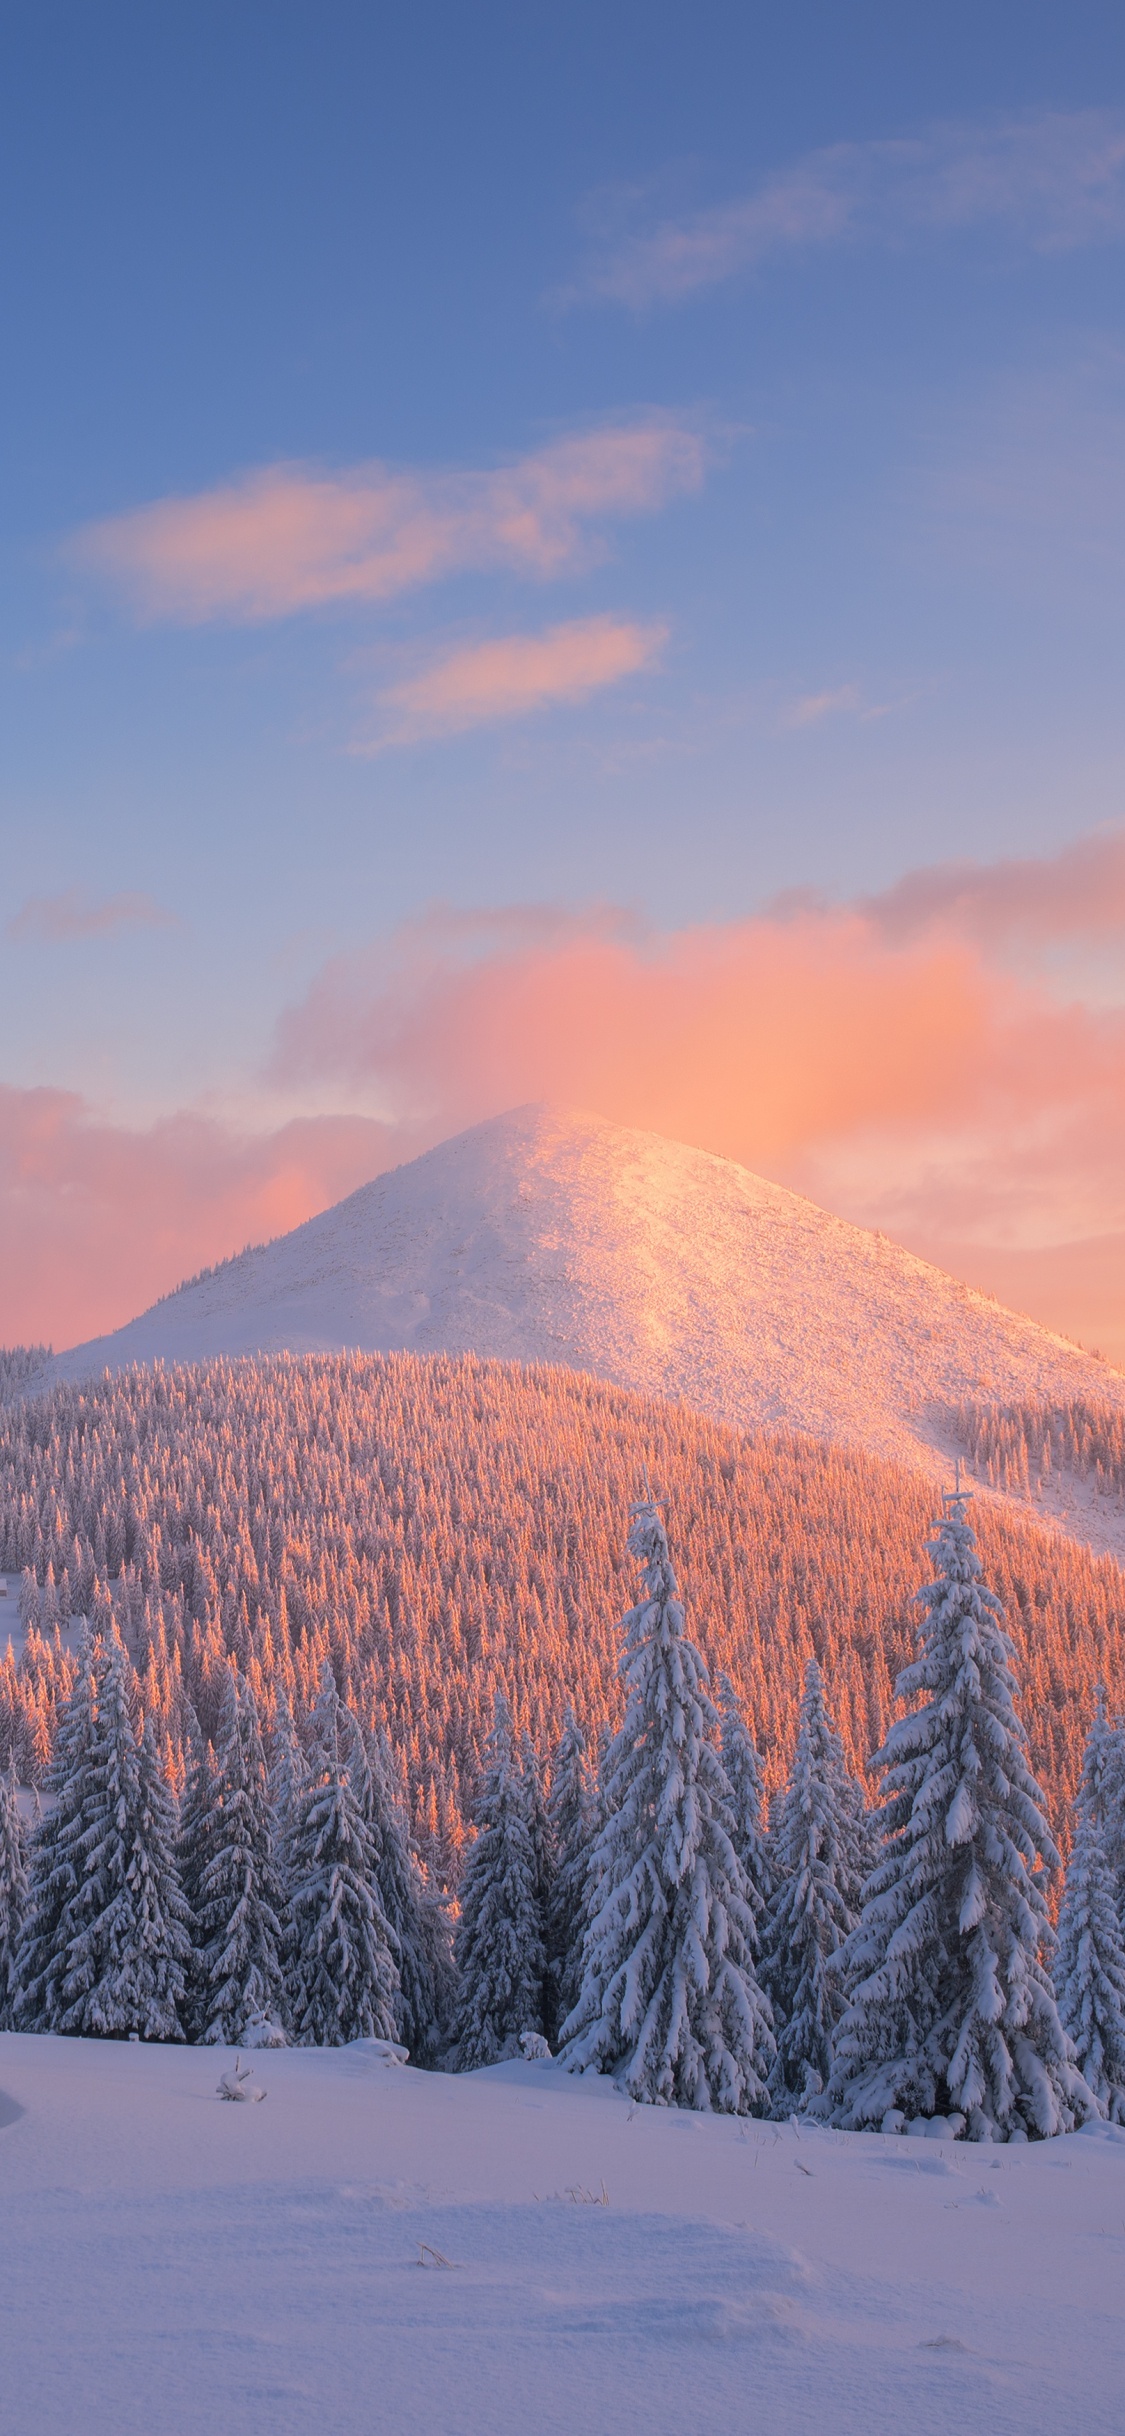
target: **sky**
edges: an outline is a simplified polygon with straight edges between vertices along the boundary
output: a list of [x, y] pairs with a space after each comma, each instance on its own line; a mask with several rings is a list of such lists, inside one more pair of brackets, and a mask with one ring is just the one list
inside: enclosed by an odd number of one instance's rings
[[1125, 1362], [1125, 738], [1121, 606], [1125, 535], [1125, 19], [1113, 5], [712, 0], [374, 8], [343, 0], [167, 10], [38, 2], [8, 12], [0, 93], [6, 379], [0, 391], [0, 1339], [69, 1342], [117, 1324], [197, 1267], [284, 1228], [447, 1133], [526, 1098], [559, 1098], [738, 1157]]

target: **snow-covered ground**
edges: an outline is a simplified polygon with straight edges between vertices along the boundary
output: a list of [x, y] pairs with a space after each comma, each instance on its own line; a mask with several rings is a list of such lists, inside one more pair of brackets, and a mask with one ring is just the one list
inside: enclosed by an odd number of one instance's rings
[[[974, 1292], [882, 1236], [851, 1225], [729, 1160], [583, 1114], [532, 1107], [486, 1122], [372, 1183], [275, 1243], [237, 1258], [106, 1337], [57, 1357], [56, 1374], [80, 1379], [107, 1365], [281, 1350], [466, 1350], [506, 1360], [559, 1362], [645, 1392], [670, 1396], [738, 1427], [790, 1425], [919, 1465], [946, 1480], [951, 1462], [948, 1411], [962, 1399], [1125, 1402], [1125, 1378], [1076, 1346]], [[1100, 1510], [1038, 1515], [1125, 1553], [1125, 1521]]]
[[1125, 2135], [1103, 2132], [1006, 2150], [785, 2128], [630, 2107], [607, 2081], [575, 2081], [550, 2064], [515, 2064], [455, 2080], [385, 2066], [369, 2048], [268, 2053], [251, 2058], [265, 2104], [225, 2105], [215, 2096], [222, 2052], [0, 2037], [0, 2424], [14, 2436], [362, 2436], [760, 2436], [1118, 2436], [1125, 2392]]

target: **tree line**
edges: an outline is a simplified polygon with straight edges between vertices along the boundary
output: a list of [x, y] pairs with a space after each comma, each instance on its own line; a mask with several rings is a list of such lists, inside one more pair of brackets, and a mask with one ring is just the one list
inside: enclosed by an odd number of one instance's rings
[[288, 1710], [277, 1716], [267, 1748], [253, 1687], [228, 1665], [214, 1746], [197, 1731], [182, 1799], [167, 1784], [151, 1718], [141, 1718], [137, 1679], [113, 1618], [85, 1629], [47, 1780], [49, 1798], [28, 1843], [13, 1770], [0, 1793], [0, 2027], [73, 2035], [230, 2045], [341, 2044], [365, 2036], [400, 2042], [420, 2062], [428, 2061], [447, 2014], [452, 1967], [448, 1908], [412, 1847], [387, 1749], [367, 1736], [340, 1694], [329, 1666], [301, 1737]]
[[[1018, 2141], [1058, 2134], [1098, 2115], [1125, 2120], [1125, 1730], [1110, 1723], [1101, 1693], [1087, 1741], [1057, 1936], [1047, 1914], [1046, 1881], [1061, 1865], [1028, 1756], [1002, 1605], [985, 1583], [965, 1493], [947, 1496], [930, 1545], [936, 1578], [917, 1594], [919, 1650], [895, 1686], [902, 1711], [873, 1760], [881, 1797], [869, 1810], [829, 1712], [819, 1664], [808, 1661], [790, 1775], [765, 1819], [760, 1758], [728, 1677], [712, 1703], [703, 1659], [688, 1637], [661, 1512], [649, 1500], [633, 1509], [629, 1546], [643, 1573], [643, 1595], [622, 1625], [623, 1720], [589, 1783], [574, 1723], [561, 1745], [545, 1825], [530, 1757], [515, 1771], [510, 1718], [499, 1702], [474, 1843], [463, 1883], [457, 2035], [462, 2059], [487, 2064], [547, 2028], [570, 2069], [611, 2072], [635, 2100], [781, 2117], [802, 2113], [844, 2129], [935, 2130], [974, 2140]], [[556, 1872], [545, 1901], [539, 1891], [545, 1842]]]
[[548, 1769], [498, 1690], [454, 1922], [411, 1839], [386, 1742], [369, 1735], [326, 1668], [309, 1714], [280, 1710], [264, 1734], [253, 1687], [228, 1661], [216, 1745], [197, 1733], [181, 1800], [172, 1793], [117, 1623], [85, 1631], [51, 1766], [52, 1801], [26, 1851], [14, 1776], [0, 1796], [0, 1997], [9, 2026], [74, 2034], [244, 2044], [335, 2044], [366, 2036], [397, 2040], [417, 2060], [462, 2070], [553, 2049], [571, 2070], [609, 2072], [637, 2101], [781, 2117], [802, 2112], [844, 2128], [938, 2129], [975, 2140], [1049, 2137], [1097, 2115], [1125, 2118], [1125, 1735], [1099, 1697], [1087, 1739], [1057, 1936], [1049, 1923], [1045, 1881], [1060, 1866], [1018, 1715], [1012, 1647], [959, 1491], [947, 1497], [930, 1545], [935, 1578], [917, 1594], [917, 1651], [896, 1684], [900, 1710], [873, 1762], [881, 1798], [869, 1809], [833, 1722], [818, 1661], [807, 1662], [789, 1779], [766, 1811], [759, 1753], [729, 1677], [712, 1700], [705, 1660], [688, 1634], [661, 1508], [648, 1497], [632, 1508], [628, 1547], [642, 1586], [619, 1629], [620, 1722], [593, 1759], [572, 1711]]
[[1054, 1407], [1031, 1403], [991, 1406], [966, 1401], [957, 1410], [957, 1433], [980, 1478], [995, 1488], [1034, 1498], [1061, 1472], [1080, 1479], [1117, 1514], [1125, 1510], [1125, 1415], [1119, 1407], [1080, 1400]]
[[[929, 1505], [926, 1481], [894, 1464], [793, 1433], [747, 1435], [565, 1369], [405, 1355], [264, 1357], [140, 1371], [29, 1396], [0, 1412], [0, 1568], [23, 1576], [27, 1635], [21, 1658], [0, 1654], [0, 1769], [14, 1760], [26, 1786], [43, 1779], [75, 1665], [64, 1627], [73, 1615], [112, 1616], [130, 1653], [169, 1783], [181, 1795], [192, 1764], [193, 1721], [214, 1741], [230, 1659], [253, 1688], [265, 1731], [281, 1709], [302, 1715], [315, 1705], [326, 1661], [365, 1732], [390, 1739], [420, 1851], [438, 1877], [456, 1879], [498, 1687], [505, 1688], [516, 1725], [547, 1752], [560, 1741], [569, 1707], [594, 1743], [615, 1701], [615, 1617], [627, 1596], [618, 1518], [636, 1488], [636, 1449], [643, 1446], [676, 1515], [677, 1549], [697, 1592], [698, 1637], [714, 1676], [727, 1672], [752, 1720], [770, 1793], [785, 1780], [796, 1730], [792, 1689], [814, 1657], [827, 1681], [850, 1769], [862, 1777], [895, 1712], [894, 1680], [912, 1653], [911, 1593]], [[987, 1570], [1005, 1604], [1024, 1686], [1032, 1760], [1060, 1834], [1082, 1769], [1083, 1726], [1102, 1678], [1114, 1707], [1125, 1703], [1125, 1582], [1118, 1564], [987, 1502], [978, 1522]], [[1071, 1434], [1084, 1461], [1097, 1416], [1084, 1409]]]

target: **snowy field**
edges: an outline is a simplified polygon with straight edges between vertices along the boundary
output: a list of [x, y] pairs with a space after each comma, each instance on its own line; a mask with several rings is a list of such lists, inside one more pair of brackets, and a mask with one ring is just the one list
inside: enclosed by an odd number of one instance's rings
[[264, 2104], [218, 2102], [222, 2052], [7, 2036], [0, 2037], [0, 2425], [13, 2436], [393, 2436], [733, 2436], [952, 2436], [1119, 2436], [1125, 2403], [1125, 2135], [1100, 2130], [1021, 2149], [838, 2134], [632, 2108], [607, 2081], [574, 2081], [552, 2064], [511, 2064], [456, 2080], [388, 2067], [367, 2047], [252, 2057]]

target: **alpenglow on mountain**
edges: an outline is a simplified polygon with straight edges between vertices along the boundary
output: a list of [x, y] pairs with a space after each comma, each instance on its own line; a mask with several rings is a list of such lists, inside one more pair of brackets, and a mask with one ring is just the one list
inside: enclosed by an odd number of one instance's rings
[[74, 1379], [135, 1362], [189, 1362], [214, 1354], [356, 1350], [468, 1351], [505, 1360], [560, 1363], [651, 1394], [680, 1398], [699, 1411], [742, 1427], [791, 1426], [934, 1468], [937, 1450], [949, 1451], [948, 1415], [961, 1402], [1068, 1402], [1084, 1397], [1125, 1407], [1125, 1379], [1066, 1340], [1006, 1310], [880, 1235], [855, 1227], [730, 1160], [587, 1115], [533, 1105], [478, 1125], [367, 1185], [274, 1243], [247, 1251], [170, 1295], [118, 1331], [59, 1356], [55, 1374]]

